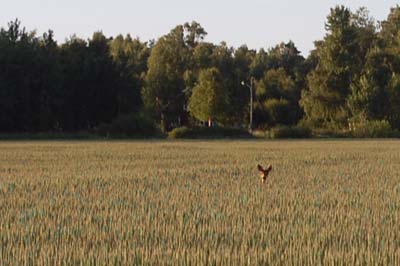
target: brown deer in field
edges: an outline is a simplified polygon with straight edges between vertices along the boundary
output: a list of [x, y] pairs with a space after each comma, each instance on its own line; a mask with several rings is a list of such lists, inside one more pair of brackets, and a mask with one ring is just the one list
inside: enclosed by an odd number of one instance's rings
[[262, 182], [265, 183], [267, 179], [269, 173], [272, 169], [272, 165], [269, 165], [269, 167], [265, 169], [260, 165], [258, 163], [257, 167], [259, 171], [260, 175], [261, 179], [262, 177]]

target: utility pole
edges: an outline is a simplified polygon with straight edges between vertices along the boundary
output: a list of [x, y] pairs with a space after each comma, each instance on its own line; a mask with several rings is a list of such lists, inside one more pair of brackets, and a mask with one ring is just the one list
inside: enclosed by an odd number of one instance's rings
[[243, 81], [241, 81], [241, 85], [244, 86], [248, 87], [250, 91], [250, 113], [249, 118], [250, 116], [249, 127], [249, 132], [252, 133], [252, 129], [253, 111], [253, 93], [254, 77], [251, 77], [250, 80], [250, 85], [246, 83]]

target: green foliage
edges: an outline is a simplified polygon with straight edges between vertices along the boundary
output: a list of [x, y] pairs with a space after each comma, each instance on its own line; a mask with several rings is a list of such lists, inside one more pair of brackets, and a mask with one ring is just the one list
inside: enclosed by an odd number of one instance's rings
[[185, 99], [183, 93], [185, 88], [184, 75], [188, 57], [188, 49], [185, 44], [184, 39], [183, 26], [178, 26], [167, 35], [160, 38], [152, 49], [148, 62], [148, 71], [146, 77], [146, 85], [141, 92], [145, 106], [154, 113], [156, 120], [160, 122], [161, 127], [164, 132], [171, 127], [172, 124], [177, 123], [184, 114], [183, 108]]
[[199, 79], [198, 84], [194, 87], [192, 95], [189, 100], [188, 108], [190, 113], [196, 118], [201, 121], [206, 121], [215, 119], [218, 121], [223, 122], [226, 118], [226, 111], [229, 104], [229, 97], [228, 92], [222, 80], [220, 72], [217, 68], [210, 68], [201, 71], [199, 75]]
[[197, 22], [193, 21], [192, 23], [186, 23], [183, 25], [179, 25], [173, 29], [170, 33], [160, 38], [152, 49], [148, 62], [148, 71], [146, 77], [146, 84], [142, 92], [143, 101], [147, 109], [153, 112], [156, 120], [160, 122], [160, 126], [164, 132], [187, 120], [187, 112], [183, 109], [187, 102], [187, 89], [193, 85], [192, 60], [192, 52], [207, 33]]
[[51, 30], [40, 36], [23, 28], [18, 20], [10, 22], [7, 28], [0, 28], [0, 134], [16, 133], [21, 134], [89, 132], [100, 125], [109, 125], [127, 114], [148, 112], [163, 131], [167, 132], [174, 128], [196, 124], [195, 119], [200, 121], [215, 120], [219, 125], [241, 127], [250, 120], [250, 94], [247, 86], [241, 86], [242, 82], [253, 85], [253, 128], [264, 129], [278, 124], [295, 125], [302, 121], [314, 130], [324, 130], [346, 135], [348, 122], [362, 118], [367, 121], [387, 121], [393, 129], [400, 129], [400, 6], [392, 8], [386, 20], [380, 22], [379, 27], [366, 8], [360, 8], [354, 12], [343, 6], [333, 7], [326, 21], [326, 34], [323, 40], [315, 41], [315, 48], [305, 60], [292, 41], [280, 43], [269, 49], [251, 50], [245, 44], [237, 48], [230, 47], [224, 42], [217, 44], [203, 42], [207, 32], [195, 21], [177, 26], [155, 42], [145, 42], [126, 36], [107, 37], [101, 32], [95, 32], [88, 41], [73, 36], [60, 45], [55, 41]]
[[201, 42], [204, 39], [207, 34], [207, 33], [203, 27], [197, 22], [195, 21], [190, 22], [192, 23], [186, 23], [183, 25], [184, 33], [184, 38], [186, 45], [192, 49], [196, 47], [200, 41]]
[[181, 127], [175, 128], [173, 130], [168, 133], [168, 138], [175, 139], [189, 138], [192, 137], [193, 133], [193, 130], [185, 126]]
[[378, 34], [378, 38], [374, 47], [369, 50], [366, 58], [366, 62], [360, 77], [352, 86], [352, 94], [349, 98], [348, 102], [351, 112], [353, 120], [361, 116], [365, 120], [387, 120], [392, 128], [399, 129], [400, 125], [398, 115], [399, 111], [398, 76], [400, 72], [400, 59], [399, 54], [400, 48], [399, 35], [399, 21], [400, 9], [397, 7], [392, 9], [386, 21], [381, 22], [382, 29]]
[[302, 94], [301, 106], [304, 108], [306, 118], [322, 126], [333, 126], [344, 127], [349, 116], [349, 112], [347, 104], [347, 100], [351, 92], [350, 88], [353, 80], [357, 80], [363, 68], [367, 51], [373, 42], [375, 32], [374, 28], [370, 29], [370, 23], [362, 23], [359, 21], [369, 21], [365, 18], [359, 19], [360, 16], [364, 16], [363, 11], [353, 15], [350, 10], [342, 6], [330, 10], [331, 12], [327, 19], [326, 29], [328, 33], [325, 37], [323, 42], [318, 45], [316, 53], [318, 57], [318, 63], [316, 67], [307, 77], [308, 87]]
[[213, 52], [215, 48], [214, 44], [210, 43], [201, 43], [197, 45], [193, 51], [192, 57], [193, 61], [194, 67], [197, 70], [208, 68], [212, 67], [213, 61]]
[[292, 79], [288, 76], [283, 68], [279, 68], [277, 69], [273, 69], [266, 71], [262, 79], [257, 83], [256, 87], [256, 91], [255, 93], [258, 99], [261, 101], [272, 98], [290, 98], [290, 96], [294, 96], [293, 92], [295, 89], [295, 85]]
[[235, 138], [252, 138], [251, 134], [247, 131], [243, 129], [239, 128], [223, 127], [210, 127], [212, 128], [204, 127], [195, 127], [191, 128], [185, 127], [176, 128], [169, 132], [168, 138], [175, 139], [204, 139]]
[[384, 42], [386, 47], [392, 47], [399, 46], [399, 39], [397, 38], [399, 34], [400, 28], [400, 6], [396, 6], [396, 7], [391, 8], [390, 12], [386, 20], [382, 21], [381, 24], [381, 30], [379, 33], [379, 35]]
[[7, 29], [1, 28], [0, 37], [0, 132], [29, 132], [38, 130], [42, 127], [48, 129], [48, 123], [51, 123], [49, 115], [51, 114], [46, 88], [47, 83], [54, 80], [47, 80], [46, 75], [52, 72], [54, 51], [53, 46], [56, 46], [51, 32], [47, 35], [43, 36], [43, 40], [37, 37], [35, 32], [27, 32], [18, 19], [9, 23]]
[[269, 50], [268, 55], [268, 68], [278, 69], [283, 68], [290, 77], [297, 82], [301, 82], [302, 77], [300, 75], [302, 72], [301, 68], [303, 67], [304, 59], [293, 42], [289, 40], [288, 44], [283, 42], [277, 45], [273, 48]]
[[387, 118], [393, 128], [397, 130], [400, 130], [400, 73], [392, 75], [392, 76], [389, 86], [389, 106], [388, 108], [389, 110]]
[[278, 126], [269, 130], [268, 133], [269, 137], [273, 139], [283, 139], [294, 138], [298, 139], [303, 138], [309, 138], [313, 135], [311, 129], [305, 127], [293, 126]]
[[367, 62], [359, 80], [353, 83], [351, 87], [352, 92], [348, 100], [349, 108], [353, 116], [357, 116], [361, 114], [367, 119], [383, 119], [387, 117], [389, 104], [389, 93], [388, 86], [392, 75], [388, 61], [388, 55], [381, 50], [376, 48], [371, 50], [368, 56]]
[[268, 66], [268, 60], [269, 62], [268, 54], [265, 50], [261, 48], [254, 56], [252, 61], [249, 66], [250, 75], [256, 79], [257, 80], [261, 79], [265, 72]]
[[255, 104], [255, 121], [258, 126], [266, 125], [271, 126], [278, 124], [294, 125], [300, 117], [301, 111], [298, 102], [300, 94], [300, 90], [290, 76], [286, 72], [284, 68], [281, 67], [276, 69], [271, 69], [266, 71], [262, 79], [257, 82], [255, 94], [256, 96], [256, 100], [259, 104]]
[[233, 64], [232, 68], [231, 73], [226, 80], [225, 83], [228, 89], [230, 98], [230, 103], [228, 109], [228, 118], [231, 123], [229, 124], [238, 124], [249, 121], [249, 110], [250, 94], [247, 86], [244, 86], [241, 84], [243, 80], [247, 83], [251, 83], [252, 78], [254, 82], [254, 77], [251, 76], [250, 71], [250, 65], [257, 51], [249, 49], [246, 45], [242, 45], [233, 52]]
[[293, 113], [291, 112], [292, 107], [287, 100], [283, 99], [269, 99], [271, 100], [266, 100], [264, 103], [264, 107], [267, 112], [268, 112], [269, 120], [269, 125], [273, 126], [277, 124], [285, 124], [287, 125], [292, 124], [293, 120]]
[[342, 139], [351, 137], [351, 133], [348, 132], [348, 131], [336, 129], [328, 128], [313, 128], [312, 131], [314, 137], [319, 138], [323, 138], [321, 139], [328, 138], [333, 138]]
[[150, 54], [150, 49], [146, 43], [142, 43], [139, 39], [132, 39], [129, 34], [125, 37], [119, 35], [109, 43], [110, 49], [110, 54], [118, 70], [119, 76], [118, 85], [117, 87], [118, 113], [129, 113], [138, 111], [142, 104], [141, 95], [141, 90], [144, 85], [144, 78], [147, 71], [147, 61]]
[[119, 116], [114, 119], [109, 123], [104, 123], [100, 125], [95, 129], [95, 133], [107, 137], [146, 137], [155, 136], [159, 134], [153, 122], [150, 118], [143, 114], [131, 113], [133, 114], [124, 114]]
[[[110, 55], [109, 40], [100, 32], [95, 32], [90, 40], [86, 41], [73, 36], [62, 45], [58, 45], [54, 40], [52, 30], [37, 38], [35, 32], [28, 33], [25, 29], [20, 26], [20, 22], [17, 20], [10, 23], [8, 29], [1, 28], [0, 35], [0, 95], [0, 133], [24, 133], [55, 132], [59, 134], [63, 132], [70, 134], [76, 132], [89, 130], [101, 123], [110, 121], [119, 113], [123, 113], [124, 108], [118, 98], [122, 98], [118, 91], [121, 86], [119, 70]], [[140, 96], [136, 93], [136, 101], [131, 101], [130, 106], [137, 107], [140, 103]]]
[[379, 138], [396, 137], [400, 137], [400, 135], [398, 131], [392, 129], [389, 122], [385, 120], [365, 120], [363, 121], [357, 122], [353, 122], [352, 126], [351, 135], [355, 137], [362, 138]]

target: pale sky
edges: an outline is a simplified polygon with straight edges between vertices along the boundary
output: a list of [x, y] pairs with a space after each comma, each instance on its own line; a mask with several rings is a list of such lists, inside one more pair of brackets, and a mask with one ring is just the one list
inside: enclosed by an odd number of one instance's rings
[[157, 38], [167, 33], [177, 25], [195, 20], [201, 24], [208, 33], [206, 40], [217, 44], [225, 40], [228, 45], [236, 48], [243, 44], [253, 49], [269, 48], [281, 42], [293, 41], [305, 57], [313, 47], [314, 40], [322, 39], [325, 33], [324, 24], [330, 8], [340, 4], [350, 7], [353, 12], [359, 7], [364, 6], [368, 8], [372, 16], [378, 21], [386, 19], [391, 7], [395, 6], [400, 2], [389, 0], [344, 0], [340, 1], [328, 0], [233, 0], [129, 0], [0, 0], [0, 27], [6, 27], [9, 21], [18, 18], [28, 30], [36, 29], [39, 35], [51, 28], [55, 33], [56, 38], [60, 44], [68, 37], [75, 33], [79, 37], [86, 39], [90, 37], [94, 31], [102, 30], [106, 36], [115, 36], [120, 33], [125, 34], [129, 33], [134, 37], [138, 37], [143, 41]]

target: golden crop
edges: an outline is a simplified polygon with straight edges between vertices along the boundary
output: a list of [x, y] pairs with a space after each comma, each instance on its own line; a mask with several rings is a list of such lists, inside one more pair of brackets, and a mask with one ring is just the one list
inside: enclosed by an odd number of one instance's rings
[[[62, 142], [0, 142], [0, 266], [13, 265], [328, 265], [400, 265], [400, 142], [396, 141], [188, 141], [176, 142], [156, 141]], [[264, 165], [271, 164], [273, 168], [265, 184], [260, 181], [257, 163]]]

